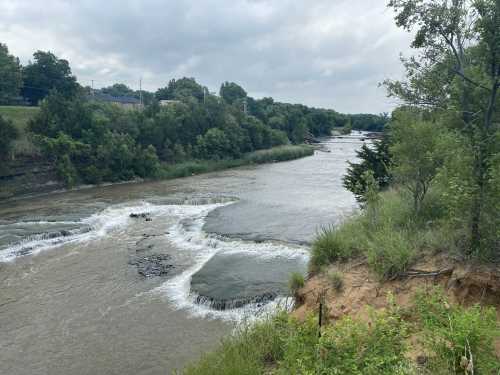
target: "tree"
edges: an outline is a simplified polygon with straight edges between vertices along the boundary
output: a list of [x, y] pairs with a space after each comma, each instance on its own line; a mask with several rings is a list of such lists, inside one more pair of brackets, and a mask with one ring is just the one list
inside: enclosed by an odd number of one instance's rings
[[[389, 94], [400, 98], [409, 104], [429, 108], [435, 112], [447, 116], [449, 124], [461, 130], [463, 136], [468, 139], [474, 162], [472, 163], [473, 203], [470, 209], [470, 244], [468, 256], [481, 250], [481, 244], [483, 216], [491, 187], [491, 161], [497, 151], [494, 146], [495, 133], [499, 128], [493, 125], [495, 117], [498, 116], [498, 93], [500, 86], [500, 0], [445, 0], [435, 1], [413, 0], [391, 0], [388, 5], [396, 11], [396, 24], [404, 29], [415, 32], [412, 47], [420, 51], [420, 56], [403, 60], [407, 73], [408, 80], [403, 82], [385, 81]], [[459, 115], [450, 120], [455, 112]]]
[[111, 86], [102, 88], [101, 87], [100, 92], [114, 96], [126, 96], [135, 97], [136, 95], [135, 91], [130, 88], [126, 85], [121, 83], [116, 83]]
[[170, 81], [166, 87], [158, 89], [155, 95], [158, 100], [178, 100], [187, 101], [191, 98], [195, 98], [198, 102], [202, 102], [206, 93], [206, 88], [197, 83], [195, 79], [191, 78], [184, 77], [178, 80], [174, 79]]
[[196, 147], [198, 155], [202, 158], [211, 159], [215, 159], [215, 160], [227, 158], [231, 153], [231, 145], [225, 133], [221, 129], [213, 128], [208, 130], [206, 134], [198, 137]]
[[7, 46], [0, 43], [0, 105], [11, 104], [19, 95], [22, 83], [22, 77], [19, 59], [9, 54]]
[[237, 84], [233, 82], [225, 82], [221, 85], [220, 92], [220, 96], [226, 103], [231, 104], [235, 103], [238, 100], [243, 99], [247, 97], [247, 93], [242, 87]]
[[6, 159], [10, 156], [12, 149], [13, 141], [17, 138], [19, 134], [17, 129], [10, 120], [4, 119], [0, 114], [0, 160]]
[[391, 180], [390, 168], [391, 164], [391, 157], [389, 151], [389, 144], [388, 135], [386, 133], [382, 139], [374, 142], [371, 147], [364, 143], [360, 150], [356, 151], [357, 158], [361, 161], [357, 163], [350, 163], [346, 174], [343, 178], [343, 186], [354, 194], [358, 202], [363, 203], [367, 202], [367, 197], [369, 181], [366, 180], [366, 176], [370, 175], [376, 182], [377, 187], [381, 189], [386, 188], [389, 184]]
[[308, 134], [308, 128], [306, 123], [303, 119], [293, 128], [292, 132], [291, 137], [292, 142], [296, 144], [300, 144], [304, 142]]
[[38, 51], [34, 53], [34, 62], [30, 62], [23, 70], [24, 84], [22, 91], [22, 95], [33, 105], [37, 105], [43, 99], [53, 90], [68, 98], [74, 97], [79, 92], [79, 86], [74, 75], [72, 75], [71, 69], [67, 60], [62, 59], [58, 59], [55, 55], [49, 52]]
[[401, 118], [396, 118], [391, 124], [391, 137], [393, 144], [390, 148], [393, 162], [392, 172], [396, 180], [405, 185], [412, 194], [415, 214], [419, 213], [424, 199], [429, 189], [430, 184], [436, 175], [439, 167], [442, 163], [442, 159], [437, 151], [440, 134], [440, 128], [434, 123], [423, 121], [417, 121], [408, 116]]

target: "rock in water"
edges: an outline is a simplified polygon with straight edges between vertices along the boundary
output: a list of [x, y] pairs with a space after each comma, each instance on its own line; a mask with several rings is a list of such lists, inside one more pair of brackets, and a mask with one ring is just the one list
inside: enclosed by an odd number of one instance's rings
[[171, 256], [167, 254], [151, 254], [153, 255], [141, 256], [136, 256], [129, 260], [129, 265], [136, 265], [138, 273], [145, 277], [162, 276], [166, 275], [170, 270], [174, 268], [174, 265], [170, 263]]

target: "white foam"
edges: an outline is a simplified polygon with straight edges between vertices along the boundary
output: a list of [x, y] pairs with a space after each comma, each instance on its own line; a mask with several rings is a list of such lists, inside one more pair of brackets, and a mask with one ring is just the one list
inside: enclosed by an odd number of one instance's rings
[[146, 202], [135, 202], [137, 203], [111, 206], [99, 212], [79, 221], [70, 221], [52, 222], [42, 221], [22, 222], [23, 226], [51, 224], [72, 225], [84, 227], [83, 231], [74, 230], [70, 231], [70, 235], [48, 238], [48, 234], [34, 235], [27, 238], [0, 251], [0, 262], [10, 262], [21, 256], [32, 255], [36, 255], [44, 251], [56, 248], [67, 244], [76, 243], [83, 243], [98, 239], [103, 237], [115, 230], [126, 227], [132, 220], [129, 216], [131, 212], [148, 212], [151, 216], [160, 215], [169, 215], [178, 216], [181, 218], [195, 214], [199, 212], [216, 208], [218, 204], [202, 206], [190, 205], [156, 205]]
[[254, 256], [261, 258], [280, 258], [295, 259], [300, 258], [307, 262], [310, 253], [305, 247], [297, 246], [291, 246], [275, 242], [266, 242], [258, 243], [247, 241], [231, 239], [225, 239], [219, 236], [205, 233], [202, 229], [207, 215], [216, 207], [209, 205], [203, 207], [197, 213], [193, 212], [187, 218], [172, 226], [169, 230], [168, 238], [178, 249], [192, 253], [194, 265], [156, 288], [152, 293], [159, 293], [165, 296], [179, 309], [185, 309], [192, 317], [212, 318], [239, 322], [244, 321], [250, 321], [259, 317], [266, 316], [276, 311], [290, 306], [290, 302], [285, 296], [281, 296], [268, 303], [249, 304], [240, 308], [221, 311], [212, 309], [208, 306], [196, 303], [196, 295], [190, 293], [191, 281], [193, 275], [197, 272], [216, 254], [242, 254]]
[[[203, 202], [187, 201], [191, 204], [181, 205], [167, 204], [163, 205], [146, 202], [139, 202], [112, 206], [77, 222], [61, 222], [53, 224], [73, 224], [90, 228], [87, 232], [71, 234], [67, 236], [52, 238], [29, 238], [6, 249], [0, 251], [0, 262], [10, 262], [23, 255], [33, 255], [71, 243], [85, 243], [104, 237], [117, 230], [125, 228], [134, 221], [130, 217], [131, 212], [139, 213], [146, 212], [153, 217], [166, 215], [176, 218], [176, 223], [169, 228], [166, 237], [178, 251], [187, 252], [193, 265], [180, 274], [170, 279], [152, 291], [152, 293], [164, 295], [179, 309], [186, 309], [192, 317], [214, 318], [239, 322], [252, 320], [291, 305], [290, 301], [283, 297], [278, 297], [274, 301], [264, 304], [249, 304], [235, 310], [215, 311], [208, 306], [195, 303], [196, 297], [190, 293], [191, 277], [198, 271], [217, 253], [232, 254], [245, 254], [262, 258], [271, 258], [302, 259], [307, 262], [309, 253], [306, 247], [292, 246], [272, 241], [259, 243], [234, 239], [226, 239], [220, 236], [205, 233], [202, 229], [208, 214], [216, 208], [234, 203], [234, 201], [218, 200], [224, 203], [212, 203], [208, 200]], [[35, 225], [46, 224], [46, 222], [26, 222], [22, 225]], [[19, 253], [26, 249], [26, 253]]]

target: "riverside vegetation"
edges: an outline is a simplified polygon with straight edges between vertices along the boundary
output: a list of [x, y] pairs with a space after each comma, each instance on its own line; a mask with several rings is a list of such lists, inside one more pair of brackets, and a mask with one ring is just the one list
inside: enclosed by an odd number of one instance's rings
[[[309, 275], [325, 274], [337, 293], [342, 293], [343, 275], [332, 271], [332, 265], [354, 260], [365, 263], [381, 284], [402, 280], [418, 259], [439, 255], [449, 259], [449, 265], [458, 262], [470, 268], [487, 266], [498, 271], [500, 267], [500, 112], [500, 4], [499, 0], [449, 1], [391, 0], [388, 6], [395, 11], [397, 25], [415, 33], [412, 45], [420, 54], [403, 62], [407, 72], [406, 81], [385, 81], [389, 95], [401, 99], [405, 104], [393, 112], [383, 139], [361, 149], [358, 154], [360, 161], [350, 165], [343, 184], [355, 194], [362, 208], [360, 213], [337, 228], [324, 228], [313, 242]], [[446, 289], [425, 287], [415, 294], [405, 306], [398, 305], [389, 293], [385, 309], [374, 309], [366, 319], [346, 315], [318, 328], [317, 313], [301, 320], [284, 312], [251, 326], [244, 326], [237, 334], [224, 340], [219, 348], [185, 370], [186, 374], [478, 374], [496, 375], [500, 373], [500, 354], [494, 350], [500, 339], [500, 327], [497, 319], [500, 295], [494, 294], [497, 305], [489, 306], [476, 304], [463, 306], [449, 300]], [[306, 281], [295, 273], [289, 281], [293, 294], [300, 297], [300, 290]], [[416, 350], [423, 355], [412, 361], [411, 352]], [[482, 293], [496, 293], [484, 288]]]
[[[254, 99], [238, 84], [227, 82], [223, 83], [217, 96], [191, 78], [172, 79], [167, 85], [154, 93], [132, 90], [122, 83], [96, 90], [81, 86], [72, 72], [68, 61], [58, 58], [50, 52], [36, 51], [32, 62], [23, 67], [4, 45], [0, 44], [0, 104], [8, 105], [24, 103], [33, 106], [0, 106], [0, 157], [5, 168], [14, 157], [25, 157], [44, 161], [53, 165], [57, 176], [67, 186], [131, 180], [135, 178], [162, 178], [177, 177], [245, 164], [287, 160], [312, 154], [310, 147], [297, 146], [321, 136], [329, 135], [333, 129], [354, 125], [355, 129], [380, 130], [388, 120], [387, 115], [343, 115], [331, 110], [275, 102], [272, 98]], [[98, 100], [101, 95], [134, 98], [141, 98], [144, 105], [138, 103], [134, 110]], [[167, 105], [160, 105], [160, 101], [167, 101]]]

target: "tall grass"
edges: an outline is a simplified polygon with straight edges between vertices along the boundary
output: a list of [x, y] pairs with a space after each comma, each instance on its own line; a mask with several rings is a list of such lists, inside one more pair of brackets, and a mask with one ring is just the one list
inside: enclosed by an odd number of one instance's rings
[[[368, 320], [344, 317], [327, 326], [322, 327], [320, 335], [316, 316], [311, 315], [302, 323], [282, 313], [251, 326], [244, 326], [236, 335], [226, 338], [214, 352], [207, 354], [197, 363], [191, 365], [184, 370], [184, 375], [201, 375], [272, 374], [276, 375], [303, 374], [409, 375], [426, 374], [471, 374], [464, 371], [464, 356], [474, 359], [474, 373], [496, 375], [500, 369], [500, 362], [494, 353], [493, 340], [500, 335], [494, 309], [475, 306], [468, 308], [450, 304], [440, 290], [422, 290], [408, 309], [399, 308], [389, 295], [388, 308], [377, 311], [372, 310]], [[415, 351], [426, 359], [420, 366], [410, 360], [410, 353]]]
[[364, 257], [374, 272], [382, 279], [390, 279], [396, 277], [407, 270], [412, 264], [418, 255], [424, 252], [436, 252], [453, 249], [456, 240], [455, 233], [449, 230], [442, 220], [444, 212], [430, 192], [417, 217], [413, 211], [411, 201], [405, 192], [393, 189], [382, 193], [376, 203], [364, 210], [358, 215], [336, 228], [331, 227], [323, 229], [317, 236], [313, 244], [310, 268], [311, 272], [317, 272], [324, 266], [337, 261], [345, 261], [352, 258]]
[[269, 318], [252, 326], [244, 325], [238, 331], [235, 335], [225, 338], [218, 349], [211, 353], [204, 355], [201, 360], [197, 363], [187, 367], [183, 373], [186, 375], [195, 375], [199, 374], [210, 375], [234, 375], [238, 374], [255, 375], [262, 375], [268, 366], [277, 362], [283, 357], [285, 332], [289, 330], [288, 319], [285, 312], [273, 317]]

